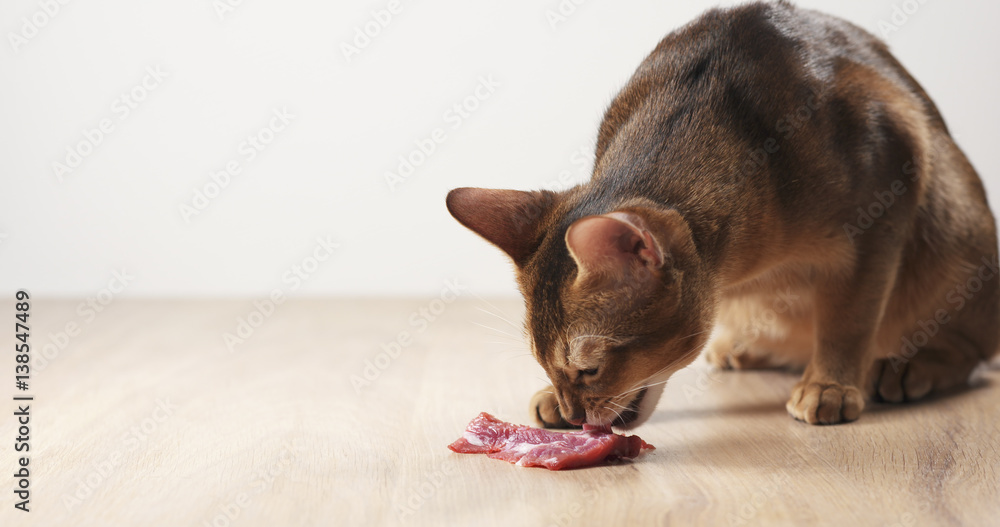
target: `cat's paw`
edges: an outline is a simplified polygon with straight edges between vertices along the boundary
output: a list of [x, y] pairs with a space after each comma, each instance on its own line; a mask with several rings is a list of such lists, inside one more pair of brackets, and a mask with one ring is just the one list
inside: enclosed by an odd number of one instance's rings
[[875, 361], [870, 377], [869, 393], [872, 397], [884, 402], [896, 403], [918, 400], [934, 392], [942, 392], [966, 384], [972, 372], [978, 364], [978, 359], [971, 359], [959, 352], [936, 349], [920, 349], [915, 356], [909, 357], [895, 356]]
[[568, 429], [569, 428], [581, 428], [565, 421], [559, 411], [557, 399], [554, 394], [554, 388], [550, 386], [534, 394], [530, 403], [530, 411], [537, 425], [544, 428]]
[[729, 370], [769, 369], [776, 366], [771, 357], [761, 354], [755, 354], [740, 343], [734, 343], [727, 339], [718, 339], [711, 342], [705, 352], [706, 360], [712, 365], [720, 369]]
[[873, 369], [873, 385], [870, 390], [872, 396], [883, 402], [898, 403], [920, 399], [927, 395], [933, 387], [934, 379], [932, 372], [918, 364], [912, 366], [907, 362], [890, 360], [877, 360]]
[[853, 421], [859, 418], [865, 404], [862, 392], [856, 387], [830, 383], [800, 381], [793, 389], [791, 397], [786, 406], [787, 411], [797, 419], [812, 424], [834, 424]]

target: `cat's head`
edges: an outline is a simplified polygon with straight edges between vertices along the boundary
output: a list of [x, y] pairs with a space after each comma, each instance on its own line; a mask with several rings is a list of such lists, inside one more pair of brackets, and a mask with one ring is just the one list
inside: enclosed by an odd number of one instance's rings
[[458, 221], [506, 252], [516, 264], [517, 282], [526, 302], [527, 326], [534, 355], [552, 382], [558, 411], [566, 422], [632, 428], [650, 416], [669, 376], [692, 361], [708, 337], [710, 295], [689, 226], [679, 213], [642, 199], [625, 200], [610, 207], [598, 205], [579, 188], [562, 193], [460, 188], [448, 193], [447, 208]]

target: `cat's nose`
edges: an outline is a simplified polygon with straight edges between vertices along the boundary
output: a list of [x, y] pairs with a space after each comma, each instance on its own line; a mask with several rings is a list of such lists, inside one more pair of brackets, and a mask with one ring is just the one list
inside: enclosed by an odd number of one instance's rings
[[581, 407], [574, 407], [568, 412], [563, 413], [563, 418], [569, 423], [575, 426], [580, 426], [584, 423], [586, 418], [586, 414], [585, 410]]
[[586, 412], [583, 404], [579, 401], [570, 396], [571, 394], [563, 390], [559, 390], [557, 398], [559, 403], [559, 412], [565, 421], [575, 426], [581, 426], [586, 418]]

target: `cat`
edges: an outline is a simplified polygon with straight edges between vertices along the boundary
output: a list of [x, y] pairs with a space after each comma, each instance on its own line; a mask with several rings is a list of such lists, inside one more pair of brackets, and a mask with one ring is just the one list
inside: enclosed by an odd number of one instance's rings
[[553, 384], [532, 397], [529, 410], [541, 426], [560, 428], [589, 424], [630, 429], [649, 419], [669, 377], [704, 352], [711, 363], [724, 368], [804, 368], [785, 408], [795, 418], [815, 425], [858, 420], [868, 398], [891, 402], [910, 401], [964, 385], [975, 367], [995, 354], [1000, 338], [1000, 295], [995, 222], [978, 175], [952, 139], [933, 101], [877, 38], [849, 22], [779, 1], [712, 10], [662, 40], [610, 104], [599, 127], [592, 179], [562, 192], [460, 188], [450, 191], [445, 204], [455, 219], [504, 251], [514, 261], [533, 353]]

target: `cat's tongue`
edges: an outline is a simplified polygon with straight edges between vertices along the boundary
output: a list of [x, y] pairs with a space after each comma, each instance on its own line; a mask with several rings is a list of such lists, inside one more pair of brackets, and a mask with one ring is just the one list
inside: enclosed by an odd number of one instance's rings
[[592, 425], [585, 423], [581, 426], [584, 432], [593, 432], [606, 433], [610, 434], [613, 433], [610, 425]]

